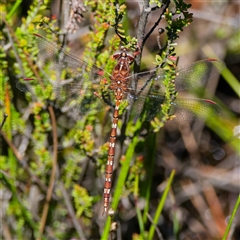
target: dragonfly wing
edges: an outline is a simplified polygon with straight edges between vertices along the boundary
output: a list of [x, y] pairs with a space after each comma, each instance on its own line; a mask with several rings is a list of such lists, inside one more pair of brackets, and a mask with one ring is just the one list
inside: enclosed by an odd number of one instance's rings
[[128, 81], [129, 83], [128, 87], [129, 91], [134, 92], [134, 93], [136, 96], [143, 95], [147, 95], [150, 89], [157, 89], [158, 91], [159, 92], [164, 93], [164, 86], [163, 81], [165, 78], [165, 71], [162, 69], [158, 68], [150, 71], [147, 71], [135, 74], [128, 77]]
[[181, 91], [189, 89], [195, 89], [204, 85], [210, 79], [211, 79], [218, 74], [225, 68], [225, 64], [221, 61], [216, 59], [205, 59], [194, 63], [189, 65], [178, 68], [177, 73], [177, 75], [175, 79], [175, 87], [176, 91]]
[[[205, 59], [185, 66], [179, 67], [176, 72], [175, 87], [176, 91], [181, 91], [191, 89], [195, 89], [204, 85], [207, 81], [211, 79], [222, 71], [225, 67], [225, 63], [219, 60], [215, 59]], [[135, 74], [129, 77], [130, 81], [129, 89], [135, 89], [136, 94], [140, 95], [146, 89], [148, 85], [154, 85], [152, 89], [156, 88], [159, 93], [164, 93], [165, 89], [163, 82], [165, 78], [165, 69], [157, 68], [150, 71]], [[137, 82], [137, 87], [132, 83]]]
[[[150, 120], [158, 114], [161, 109], [161, 105], [164, 101], [165, 88], [163, 81], [165, 78], [165, 70], [158, 68], [151, 71], [136, 74], [129, 77], [130, 81], [128, 98], [133, 99], [132, 115], [137, 118], [141, 113], [145, 103], [145, 114], [146, 120]], [[202, 86], [210, 79], [216, 75], [220, 71], [224, 69], [225, 65], [222, 61], [215, 59], [207, 59], [182, 67], [177, 70], [177, 75], [175, 81], [175, 89], [178, 91], [196, 88]], [[221, 108], [214, 101], [203, 99], [190, 99], [178, 98], [173, 102], [169, 113], [176, 116], [177, 121], [189, 121], [195, 116], [203, 118], [212, 117], [220, 114]], [[137, 83], [137, 87], [133, 86], [136, 81]]]
[[[67, 80], [62, 84], [55, 85], [48, 81], [49, 82], [39, 79], [34, 79], [32, 78], [27, 80], [22, 80], [17, 83], [17, 87], [22, 91], [26, 92], [30, 92], [32, 97], [34, 101], [38, 101], [46, 103], [51, 103], [55, 107], [63, 112], [73, 111], [77, 113], [81, 116], [88, 112], [99, 111], [103, 110], [107, 104], [113, 104], [110, 102], [114, 99], [112, 95], [110, 96], [111, 92], [108, 90], [107, 85], [102, 87], [98, 84], [88, 84], [83, 85], [77, 81], [72, 80], [67, 82]], [[98, 91], [98, 95], [94, 93]]]
[[[179, 122], [188, 121], [192, 121], [196, 117], [204, 119], [211, 118], [221, 115], [222, 108], [217, 104], [211, 100], [194, 98], [177, 98], [170, 104], [172, 105], [169, 111], [169, 115], [175, 115], [174, 121]], [[164, 95], [160, 96], [161, 95], [150, 95], [146, 97], [139, 96], [134, 103], [131, 114], [132, 117], [136, 118], [140, 116], [142, 112], [144, 106], [144, 120], [149, 121], [156, 117], [161, 118], [161, 108], [164, 101]]]
[[[103, 79], [104, 71], [94, 65], [91, 65], [79, 59], [75, 56], [69, 53], [64, 49], [60, 47], [56, 44], [37, 34], [35, 34], [38, 43], [39, 53], [40, 60], [41, 59], [44, 65], [49, 65], [52, 69], [56, 70], [55, 77], [56, 75], [56, 80], [51, 80], [47, 76], [43, 79], [27, 78], [19, 80], [16, 86], [22, 91], [27, 92], [31, 92], [35, 100], [53, 101], [55, 106], [63, 111], [67, 111], [73, 109], [82, 113], [89, 111], [91, 111], [91, 108], [102, 109], [103, 101], [98, 98], [94, 93], [94, 91], [98, 91], [102, 89], [101, 79]], [[61, 80], [62, 76], [66, 80]]]
[[49, 65], [50, 67], [58, 72], [66, 71], [65, 72], [65, 73], [68, 79], [69, 78], [73, 76], [81, 78], [85, 77], [84, 78], [88, 77], [92, 82], [97, 81], [99, 81], [99, 76], [101, 77], [104, 73], [103, 69], [99, 68], [93, 64], [91, 65], [88, 63], [80, 59], [74, 55], [70, 53], [63, 48], [52, 42], [40, 35], [36, 34], [33, 34], [36, 36], [39, 52], [39, 56], [45, 65]]
[[[139, 95], [139, 96], [129, 93], [128, 96], [129, 99], [130, 97], [133, 101], [131, 108], [131, 117], [135, 119], [141, 116], [141, 114], [145, 114], [143, 116], [144, 120], [149, 121], [153, 119], [160, 111], [161, 109], [161, 105], [164, 101], [165, 98], [164, 95], [153, 95], [155, 94], [147, 95]], [[143, 111], [144, 108], [144, 113]]]
[[170, 110], [170, 114], [172, 115], [176, 115], [175, 119], [174, 120], [178, 122], [187, 121], [192, 121], [194, 117], [198, 117], [204, 119], [208, 118], [212, 118], [220, 115], [222, 111], [222, 108], [216, 103], [212, 101], [207, 99], [189, 98], [180, 98], [178, 97], [173, 103], [172, 101], [172, 106]]
[[[128, 100], [131, 104], [132, 101], [131, 113], [132, 117], [136, 118], [140, 116], [144, 106], [145, 106], [145, 114], [144, 119], [149, 121], [159, 112], [161, 108], [161, 104], [163, 103], [164, 99], [165, 88], [163, 82], [165, 78], [165, 71], [159, 68], [149, 71], [143, 72], [136, 74], [132, 75], [129, 77]], [[136, 87], [134, 86], [136, 83]]]

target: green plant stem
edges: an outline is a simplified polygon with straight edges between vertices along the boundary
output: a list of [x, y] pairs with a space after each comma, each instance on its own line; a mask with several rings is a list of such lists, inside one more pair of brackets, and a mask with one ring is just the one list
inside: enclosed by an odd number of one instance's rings
[[[240, 96], [240, 84], [238, 80], [235, 77], [229, 70], [230, 69], [226, 68], [221, 72], [221, 74], [232, 89], [237, 95], [239, 98]], [[218, 58], [218, 57], [213, 50], [209, 45], [207, 45], [203, 48], [203, 52], [210, 58], [215, 57], [213, 58]]]
[[231, 72], [228, 68], [225, 68], [221, 73], [221, 74], [224, 78], [228, 84], [229, 84], [232, 89], [236, 94], [239, 98], [240, 96], [240, 84], [239, 82]]
[[142, 215], [140, 210], [138, 206], [138, 197], [139, 193], [138, 195], [139, 189], [139, 175], [136, 175], [134, 187], [134, 195], [136, 207], [136, 211], [139, 225], [140, 231], [140, 233], [143, 237], [144, 235], [144, 224]]
[[179, 219], [178, 219], [176, 210], [174, 210], [173, 215], [173, 227], [174, 231], [173, 229], [174, 232], [174, 236], [176, 240], [179, 239], [178, 236], [178, 232], [179, 234], [180, 228]]
[[[237, 127], [237, 122], [235, 118], [230, 118], [228, 119], [224, 117], [220, 117], [216, 118], [209, 119], [206, 121], [206, 125], [210, 128], [220, 137], [222, 138], [226, 143], [227, 141], [240, 157], [239, 149], [240, 139], [234, 136], [233, 135], [233, 130], [236, 125]], [[220, 129], [221, 129], [221, 131], [217, 130]]]
[[153, 224], [151, 226], [149, 231], [148, 240], [152, 240], [153, 238], [155, 227], [157, 224], [161, 213], [164, 205], [166, 201], [167, 196], [169, 191], [175, 174], [175, 170], [172, 170], [172, 172], [168, 181], [167, 184], [166, 188], [163, 193], [162, 197], [160, 201], [157, 209], [153, 220]]
[[18, 212], [21, 213], [21, 217], [23, 217], [26, 224], [27, 224], [34, 230], [34, 234], [36, 234], [38, 229], [37, 230], [37, 225], [35, 221], [34, 222], [34, 218], [29, 211], [26, 206], [22, 203], [21, 199], [19, 199], [17, 191], [15, 184], [16, 184], [15, 179], [5, 173], [3, 172], [5, 171], [0, 171], [0, 178], [2, 183], [6, 188], [6, 189], [10, 190], [12, 194], [11, 198], [12, 202], [14, 202], [18, 205], [16, 205], [18, 208]]
[[13, 6], [10, 11], [7, 15], [6, 19], [9, 20], [15, 12], [19, 6], [22, 2], [22, 0], [17, 0]]
[[240, 204], [240, 194], [239, 194], [235, 205], [230, 218], [226, 229], [225, 233], [223, 237], [223, 240], [226, 240], [230, 230], [235, 216]]
[[143, 218], [144, 223], [148, 222], [147, 221], [147, 214], [149, 211], [150, 201], [150, 197], [152, 182], [154, 166], [154, 160], [155, 148], [155, 144], [156, 134], [154, 134], [149, 142], [148, 153], [148, 158], [150, 165], [148, 169], [147, 168], [148, 176], [146, 186], [146, 204], [144, 209]]

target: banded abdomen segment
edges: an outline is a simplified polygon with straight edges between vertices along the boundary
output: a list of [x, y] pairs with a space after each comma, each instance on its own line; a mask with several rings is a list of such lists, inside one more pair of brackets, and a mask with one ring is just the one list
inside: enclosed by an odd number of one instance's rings
[[103, 211], [103, 215], [107, 215], [107, 213], [109, 205], [110, 192], [112, 183], [113, 165], [114, 164], [115, 148], [116, 143], [117, 127], [118, 120], [119, 114], [119, 106], [121, 102], [121, 100], [116, 100], [116, 103], [113, 116], [112, 127], [109, 140], [108, 158], [107, 162], [105, 174], [104, 192], [103, 196], [104, 200], [104, 205], [103, 203], [104, 208]]

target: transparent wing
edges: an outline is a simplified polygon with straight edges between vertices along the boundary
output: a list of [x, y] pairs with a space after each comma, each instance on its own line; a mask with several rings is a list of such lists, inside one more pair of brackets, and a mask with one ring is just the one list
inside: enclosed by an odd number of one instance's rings
[[[220, 60], [216, 59], [206, 59], [204, 60], [198, 61], [188, 65], [178, 68], [176, 72], [175, 87], [176, 91], [181, 91], [193, 89], [203, 86], [210, 80], [215, 76], [221, 72], [225, 67], [225, 63]], [[149, 89], [149, 85], [154, 85], [155, 87], [151, 89], [158, 89], [158, 93], [164, 93], [165, 88], [163, 82], [165, 78], [165, 74], [166, 74], [164, 70], [160, 68], [157, 68], [150, 71], [139, 73], [129, 76], [129, 90], [133, 92], [137, 95], [144, 94], [146, 95], [147, 90], [144, 89]], [[134, 84], [137, 83], [137, 86]]]
[[225, 67], [225, 63], [217, 59], [207, 59], [199, 61], [198, 61], [186, 66], [180, 67], [177, 71], [177, 75], [175, 81], [175, 87], [177, 91], [181, 91], [199, 87], [203, 86], [207, 81], [211, 79], [222, 71]]
[[[86, 73], [87, 73], [93, 82], [96, 78], [95, 75], [100, 76], [107, 72], [105, 72], [100, 68], [94, 65], [91, 65], [72, 54], [68, 52], [63, 48], [52, 42], [48, 40], [42, 36], [37, 34], [34, 34], [36, 37], [38, 45], [39, 51], [39, 56], [45, 64], [49, 64], [51, 68], [56, 70], [59, 71], [66, 71], [66, 74], [77, 76], [79, 75], [81, 76]], [[109, 75], [111, 74], [106, 73]]]
[[[146, 104], [145, 108], [147, 120], [150, 120], [160, 112], [162, 104], [164, 100], [165, 87], [163, 81], [165, 78], [165, 70], [158, 68], [153, 70], [132, 75], [129, 79], [128, 97], [133, 103], [133, 108], [132, 115], [136, 117], [140, 115], [144, 105]], [[181, 67], [177, 69], [175, 81], [175, 87], [176, 91], [179, 91], [195, 89], [202, 86], [225, 68], [225, 64], [221, 61], [216, 59], [206, 59], [186, 66]], [[173, 105], [170, 111], [171, 114], [176, 114], [179, 121], [192, 119], [193, 116], [198, 116], [204, 118], [208, 116], [218, 115], [221, 108], [215, 103], [209, 100], [201, 99], [187, 99], [177, 97], [177, 99], [171, 104]], [[137, 82], [137, 86], [133, 85]]]
[[[62, 86], [70, 83], [73, 87], [71, 91], [68, 91], [70, 95], [82, 87], [85, 82], [88, 81], [92, 83], [99, 83], [103, 77], [109, 77], [110, 75], [105, 71], [104, 73], [103, 69], [96, 67], [98, 66], [88, 64], [87, 62], [81, 60], [72, 54], [68, 52], [63, 48], [52, 42], [40, 35], [34, 34], [36, 38], [38, 45], [39, 54], [38, 55], [39, 59], [41, 59], [44, 66], [47, 65], [53, 70], [55, 71], [54, 74], [56, 76], [56, 80], [50, 80], [47, 75], [44, 79], [38, 80], [40, 85], [44, 88], [49, 83], [53, 85], [56, 89]], [[16, 86], [22, 91], [29, 91], [29, 84], [35, 83], [33, 82], [20, 81]], [[69, 79], [67, 80], [60, 80], [62, 79]]]
[[88, 112], [97, 111], [101, 111], [105, 109], [107, 105], [114, 106], [114, 97], [112, 91], [108, 90], [108, 84], [89, 84], [88, 82], [84, 84], [80, 83], [76, 80], [72, 79], [63, 81], [61, 84], [53, 84], [49, 81], [45, 81], [41, 79], [36, 79], [30, 78], [28, 79], [22, 79], [17, 83], [17, 87], [22, 91], [31, 93], [31, 95], [35, 101], [39, 101], [54, 105], [57, 108], [64, 112], [71, 110], [79, 114], [80, 116]]
[[[55, 81], [48, 78], [40, 79], [30, 78], [20, 79], [16, 85], [19, 90], [26, 92], [31, 92], [33, 97], [37, 100], [51, 100], [51, 104], [63, 111], [67, 111], [71, 109], [84, 113], [90, 111], [94, 108], [100, 110], [104, 107], [104, 102], [94, 94], [95, 91], [104, 90], [105, 86], [101, 82], [104, 78], [104, 74], [110, 75], [94, 65], [91, 65], [79, 59], [54, 43], [37, 34], [33, 34], [36, 36], [39, 50], [39, 57], [42, 61], [44, 65], [48, 65], [51, 69], [55, 70], [57, 76]], [[63, 77], [68, 79], [61, 80], [62, 75]], [[100, 91], [100, 96], [103, 93]]]
[[207, 99], [189, 98], [177, 98], [172, 104], [172, 106], [170, 110], [170, 114], [172, 115], [176, 115], [176, 121], [180, 122], [183, 121], [190, 121], [195, 117], [199, 117], [204, 119], [208, 118], [212, 118], [220, 115], [222, 111], [222, 108], [216, 103], [212, 101]]
[[[187, 121], [191, 121], [195, 117], [203, 118], [203, 119], [217, 116], [221, 114], [222, 108], [216, 103], [212, 101], [207, 99], [191, 98], [182, 98], [178, 97], [170, 104], [172, 105], [169, 111], [169, 115], [176, 115], [174, 120], [178, 122]], [[132, 108], [131, 115], [133, 118], [137, 118], [143, 114], [143, 106], [144, 108], [145, 120], [148, 121], [152, 120], [155, 116], [161, 118], [161, 108], [163, 103], [165, 99], [164, 95], [149, 95], [146, 97], [138, 96], [134, 103]], [[132, 98], [135, 96], [131, 96]]]

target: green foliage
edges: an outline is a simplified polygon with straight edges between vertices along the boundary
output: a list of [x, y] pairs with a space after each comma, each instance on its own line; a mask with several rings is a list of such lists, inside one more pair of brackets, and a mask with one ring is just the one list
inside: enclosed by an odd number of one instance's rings
[[[80, 186], [76, 185], [74, 185], [74, 190], [73, 188], [72, 195], [74, 200], [75, 206], [77, 210], [76, 215], [78, 217], [82, 216], [84, 214], [86, 217], [91, 218], [92, 216], [91, 206], [92, 206], [93, 197], [89, 196], [88, 195], [86, 189]], [[89, 223], [90, 225], [90, 220]]]
[[156, 0], [150, 0], [149, 4], [156, 4], [160, 9], [162, 7], [162, 3], [160, 1]]
[[129, 170], [129, 174], [125, 184], [125, 186], [127, 190], [127, 195], [135, 193], [134, 194], [136, 198], [139, 194], [139, 188], [136, 188], [137, 181], [143, 181], [145, 178], [145, 173], [146, 175], [144, 168], [143, 161], [143, 157], [141, 156], [139, 157], [137, 157], [135, 163], [131, 166]]
[[164, 102], [161, 107], [161, 111], [159, 115], [160, 117], [154, 119], [151, 123], [153, 127], [155, 132], [158, 132], [161, 127], [163, 127], [166, 121], [171, 119], [172, 117], [169, 111], [172, 105], [172, 100], [173, 102], [177, 95], [177, 93], [175, 90], [174, 80], [176, 76], [176, 63], [175, 65], [176, 58], [175, 47], [176, 45], [175, 40], [179, 37], [179, 33], [183, 31], [183, 27], [187, 27], [191, 23], [192, 19], [192, 14], [186, 12], [191, 5], [185, 3], [181, 1], [174, 1], [176, 7], [171, 10], [167, 8], [164, 16], [168, 25], [165, 28], [168, 39], [167, 43], [163, 49], [161, 56], [157, 55], [156, 58], [156, 65], [162, 67], [165, 71], [166, 77], [163, 82], [164, 86], [166, 87], [165, 94], [165, 98]]
[[165, 204], [168, 194], [171, 188], [172, 183], [174, 178], [175, 172], [175, 170], [173, 170], [167, 182], [167, 185], [163, 193], [161, 200], [158, 205], [153, 221], [153, 223], [149, 231], [148, 239], [151, 240], [153, 237], [154, 233], [154, 229], [159, 219], [161, 213]]
[[[101, 84], [96, 87], [94, 80], [88, 76], [78, 99], [79, 107], [76, 111], [61, 111], [61, 106], [57, 105], [58, 100], [71, 105], [65, 92], [57, 95], [56, 83], [61, 80], [74, 78], [71, 72], [63, 66], [60, 73], [52, 67], [52, 61], [45, 63], [39, 56], [39, 46], [33, 33], [43, 34], [49, 41], [59, 45], [70, 39], [63, 28], [61, 20], [50, 17], [51, 1], [43, 1], [33, 0], [25, 17], [21, 15], [24, 7], [21, 0], [0, 6], [2, 12], [0, 58], [1, 63], [0, 76], [0, 114], [7, 113], [8, 118], [2, 130], [4, 138], [4, 148], [0, 156], [1, 166], [1, 183], [0, 188], [11, 196], [4, 203], [4, 224], [9, 223], [12, 239], [47, 239], [51, 238], [62, 239], [108, 239], [112, 220], [109, 216], [104, 227], [100, 216], [102, 208], [101, 201], [104, 180], [103, 179], [108, 153], [108, 145], [105, 141], [111, 127], [110, 107], [101, 106], [99, 99], [106, 89], [105, 82], [109, 83], [112, 79], [109, 77], [116, 63], [111, 55], [122, 45], [132, 50], [136, 50], [136, 45], [143, 41], [127, 34], [134, 31], [123, 24], [128, 10], [125, 4], [118, 5], [115, 0], [99, 1], [84, 1], [89, 10], [84, 16], [87, 20], [82, 23], [89, 31], [87, 36], [78, 37], [78, 47], [84, 45], [84, 50], [80, 49], [79, 57], [87, 63], [87, 68], [91, 68], [93, 64], [105, 70]], [[121, 198], [134, 198], [133, 208], [139, 224], [140, 233], [132, 236], [133, 239], [151, 239], [170, 191], [173, 178], [173, 172], [156, 209], [152, 209], [151, 198], [156, 150], [156, 133], [173, 117], [170, 110], [173, 102], [177, 95], [174, 80], [176, 76], [176, 42], [180, 32], [192, 22], [192, 14], [187, 11], [191, 6], [179, 0], [172, 1], [168, 8], [164, 8], [171, 1], [150, 1], [150, 5], [154, 3], [162, 10], [166, 27], [166, 42], [158, 55], [154, 56], [157, 67], [165, 70], [165, 78], [163, 83], [165, 87], [164, 102], [158, 106], [157, 115], [149, 124], [143, 122], [152, 103], [147, 100], [143, 109], [143, 118], [124, 121], [128, 116], [128, 101], [122, 101], [118, 113], [125, 115], [118, 123], [117, 144], [115, 161], [119, 166], [114, 173], [111, 206], [122, 222], [130, 209], [118, 208]], [[233, 123], [227, 125], [222, 119], [207, 123], [216, 131], [225, 126], [219, 135], [226, 141], [231, 138]], [[28, 92], [21, 92], [27, 85], [25, 77], [34, 83]], [[148, 217], [151, 210], [156, 211], [155, 216], [149, 227]], [[31, 197], [32, 186], [37, 186], [38, 194]], [[238, 142], [233, 140], [232, 147], [237, 149]], [[144, 199], [144, 207], [139, 206], [140, 199]], [[237, 42], [231, 47], [231, 51], [237, 48]], [[233, 89], [239, 85], [234, 81]], [[164, 179], [170, 175], [168, 170]], [[79, 71], [78, 74], [88, 74]]]

